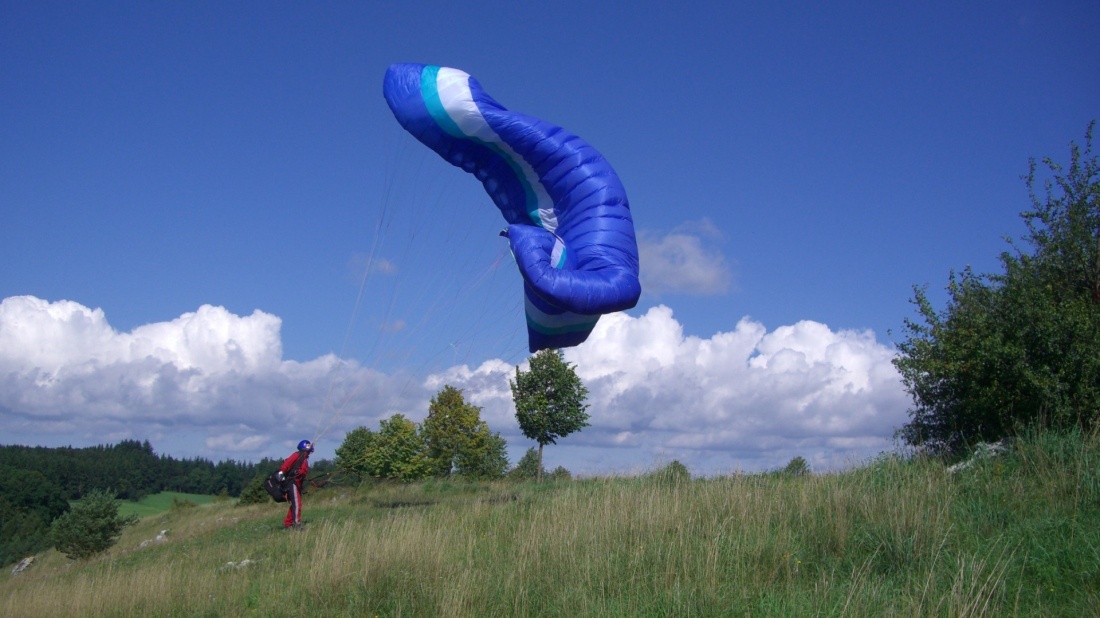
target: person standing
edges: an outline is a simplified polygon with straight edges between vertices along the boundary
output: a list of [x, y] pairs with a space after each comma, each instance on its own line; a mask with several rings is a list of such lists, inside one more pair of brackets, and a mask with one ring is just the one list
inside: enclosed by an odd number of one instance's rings
[[301, 498], [304, 480], [309, 468], [308, 457], [314, 450], [313, 444], [308, 440], [303, 440], [298, 444], [297, 451], [287, 458], [279, 469], [281, 483], [285, 483], [287, 499], [289, 503], [289, 509], [284, 524], [284, 529], [297, 528], [301, 526]]

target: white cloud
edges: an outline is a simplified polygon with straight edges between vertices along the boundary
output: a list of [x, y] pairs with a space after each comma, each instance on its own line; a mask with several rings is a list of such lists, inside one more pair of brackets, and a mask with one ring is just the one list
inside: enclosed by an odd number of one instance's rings
[[211, 451], [220, 452], [224, 451], [233, 452], [256, 452], [262, 450], [267, 445], [271, 443], [270, 437], [266, 435], [236, 435], [229, 434], [225, 435], [209, 437], [205, 440], [205, 444]]
[[725, 293], [731, 289], [733, 277], [732, 270], [724, 255], [714, 244], [722, 239], [721, 233], [708, 218], [697, 221], [684, 223], [662, 237], [646, 231], [639, 231], [638, 240], [641, 269], [640, 273], [643, 289], [653, 294], [678, 293], [701, 295], [715, 295]]
[[[845, 465], [846, 459], [863, 457], [890, 448], [893, 429], [906, 421], [907, 399], [891, 361], [895, 352], [877, 342], [871, 331], [833, 331], [821, 323], [805, 321], [768, 332], [763, 325], [744, 317], [733, 330], [707, 338], [685, 337], [670, 308], [658, 305], [637, 319], [621, 313], [604, 316], [586, 343], [565, 352], [588, 387], [592, 426], [562, 442], [602, 455], [589, 461], [627, 468], [677, 457], [700, 471], [730, 470], [737, 466], [754, 469], [779, 466], [799, 454], [821, 469]], [[475, 388], [490, 417], [506, 418], [512, 409], [506, 379], [500, 378], [489, 389]], [[448, 378], [454, 385], [461, 376], [454, 372]], [[476, 372], [463, 384], [477, 384]], [[619, 456], [609, 454], [606, 449], [623, 449]]]
[[[21, 435], [58, 436], [77, 442], [94, 443], [134, 437], [190, 435], [207, 448], [189, 453], [220, 457], [225, 450], [261, 455], [282, 452], [285, 443], [293, 443], [318, 431], [340, 410], [336, 431], [348, 422], [369, 422], [373, 417], [363, 417], [362, 401], [385, 403], [382, 409], [409, 412], [419, 409], [419, 388], [403, 395], [396, 380], [330, 354], [304, 363], [281, 359], [280, 318], [258, 310], [244, 317], [207, 305], [171, 321], [146, 325], [122, 334], [111, 328], [102, 310], [88, 308], [72, 301], [49, 302], [25, 295], [0, 301], [0, 418], [8, 441]], [[330, 405], [322, 415], [326, 394]]]
[[[472, 368], [462, 364], [426, 378], [407, 373], [385, 374], [327, 355], [304, 363], [281, 359], [280, 318], [260, 311], [242, 317], [209, 305], [171, 321], [141, 326], [126, 334], [113, 330], [102, 311], [68, 301], [49, 302], [25, 295], [0, 301], [0, 422], [7, 442], [54, 435], [54, 444], [112, 442], [122, 438], [151, 439], [160, 450], [171, 444], [175, 454], [213, 457], [278, 455], [300, 439], [322, 436], [322, 453], [338, 444], [344, 431], [400, 412], [418, 421], [426, 414], [428, 398], [446, 383], [465, 389], [469, 400], [483, 408], [483, 418], [510, 441], [514, 458], [530, 444], [516, 426], [508, 381], [516, 367], [494, 358]], [[800, 454], [820, 469], [844, 464], [844, 457], [863, 456], [888, 447], [894, 428], [905, 422], [907, 400], [891, 360], [894, 354], [868, 331], [835, 330], [809, 320], [769, 331], [760, 323], [743, 317], [732, 330], [704, 338], [686, 336], [668, 307], [658, 305], [639, 318], [620, 313], [603, 317], [587, 342], [565, 352], [588, 387], [592, 426], [546, 450], [547, 463], [589, 473], [634, 469], [677, 457], [699, 472], [775, 467]]]

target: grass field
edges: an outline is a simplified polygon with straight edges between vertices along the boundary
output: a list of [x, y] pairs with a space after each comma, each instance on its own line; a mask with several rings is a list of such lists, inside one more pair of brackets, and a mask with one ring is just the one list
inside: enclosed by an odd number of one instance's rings
[[[935, 459], [883, 457], [843, 473], [799, 477], [770, 474], [687, 480], [661, 474], [522, 485], [445, 482], [328, 489], [306, 495], [304, 532], [280, 531], [284, 508], [274, 504], [237, 508], [224, 503], [166, 512], [128, 528], [117, 546], [100, 558], [73, 564], [52, 550], [22, 576], [0, 578], [0, 616], [714, 616], [1100, 616], [1100, 440], [1095, 436], [1046, 434], [1018, 441], [1009, 453], [953, 475]], [[136, 549], [162, 529], [169, 529], [168, 542]], [[243, 569], [226, 565], [251, 560]]]
[[119, 502], [119, 514], [124, 515], [135, 514], [142, 518], [159, 514], [168, 511], [174, 499], [182, 501], [189, 501], [198, 505], [209, 504], [216, 500], [215, 496], [166, 491], [148, 496], [137, 502], [125, 500]]

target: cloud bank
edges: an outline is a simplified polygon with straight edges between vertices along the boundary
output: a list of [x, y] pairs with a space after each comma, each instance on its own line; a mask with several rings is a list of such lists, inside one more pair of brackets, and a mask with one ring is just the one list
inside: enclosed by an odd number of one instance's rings
[[[515, 366], [491, 359], [476, 367], [458, 365], [436, 375], [384, 374], [329, 355], [305, 362], [282, 359], [279, 318], [261, 311], [239, 317], [220, 307], [203, 306], [172, 321], [147, 325], [122, 334], [111, 328], [103, 312], [69, 301], [49, 302], [25, 295], [0, 301], [0, 422], [6, 429], [4, 442], [101, 443], [125, 438], [150, 439], [159, 450], [185, 455], [245, 459], [280, 454], [303, 436], [317, 435], [341, 411], [324, 434], [331, 450], [346, 430], [400, 412], [418, 420], [426, 414], [428, 400], [444, 383], [464, 388], [492, 428], [508, 438], [514, 459], [529, 444], [516, 425], [508, 382]], [[587, 343], [565, 352], [588, 387], [592, 426], [547, 449], [547, 463], [586, 473], [635, 470], [674, 457], [700, 473], [775, 467], [800, 454], [820, 470], [890, 447], [893, 429], [904, 422], [907, 399], [891, 362], [894, 352], [876, 341], [873, 333], [832, 329], [809, 320], [771, 330], [746, 317], [731, 330], [705, 339], [684, 335], [670, 308], [658, 305], [637, 318], [619, 313], [603, 317]]]
[[[363, 400], [386, 401], [399, 411], [413, 411], [394, 391], [395, 376], [384, 376], [329, 355], [303, 363], [281, 359], [280, 318], [258, 310], [247, 316], [237, 316], [220, 307], [203, 306], [172, 321], [141, 326], [126, 334], [114, 331], [103, 312], [69, 301], [49, 302], [25, 295], [0, 301], [0, 420], [5, 428], [5, 442], [55, 437], [51, 442], [90, 444], [108, 442], [125, 438], [150, 439], [162, 451], [164, 441], [193, 455], [249, 457], [280, 452], [315, 431], [327, 393], [330, 401], [343, 402], [354, 388]], [[343, 416], [358, 419], [355, 407]]]
[[[818, 322], [804, 321], [768, 332], [761, 323], [743, 317], [733, 330], [704, 339], [685, 335], [668, 307], [659, 306], [636, 318], [621, 313], [603, 317], [586, 343], [565, 352], [588, 388], [592, 426], [562, 442], [587, 452], [593, 469], [630, 469], [676, 458], [706, 473], [738, 468], [756, 470], [780, 466], [796, 455], [804, 456], [818, 469], [831, 469], [890, 448], [894, 429], [906, 421], [907, 398], [892, 362], [894, 351], [877, 342], [872, 331], [833, 330]], [[458, 367], [447, 375], [433, 376], [432, 386], [446, 382], [475, 386], [474, 402], [485, 407], [491, 423], [505, 423], [513, 410], [506, 382], [496, 381], [490, 389], [481, 384], [484, 376], [501, 370], [490, 361], [473, 372]]]

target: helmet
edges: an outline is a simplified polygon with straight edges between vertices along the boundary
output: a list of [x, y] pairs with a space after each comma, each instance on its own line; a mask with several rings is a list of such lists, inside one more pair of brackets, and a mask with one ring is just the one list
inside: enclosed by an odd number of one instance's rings
[[315, 450], [313, 444], [308, 440], [301, 440], [298, 445], [298, 450], [302, 450], [312, 452]]

